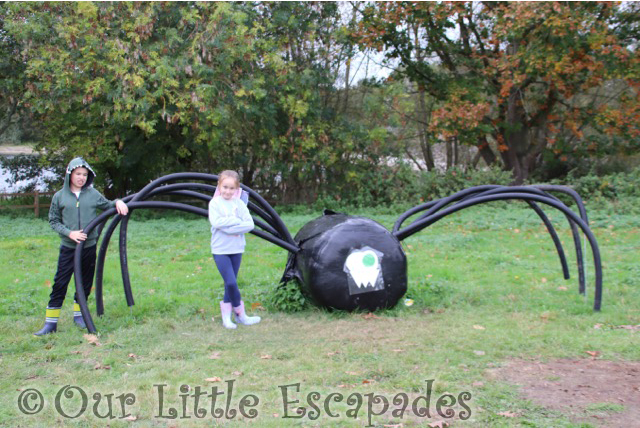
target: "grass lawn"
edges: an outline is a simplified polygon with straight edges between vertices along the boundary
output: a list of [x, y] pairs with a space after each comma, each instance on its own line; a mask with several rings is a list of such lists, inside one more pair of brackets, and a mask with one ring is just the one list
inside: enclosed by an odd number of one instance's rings
[[[252, 425], [263, 427], [302, 426], [427, 426], [444, 420], [451, 426], [485, 426], [586, 427], [519, 397], [517, 386], [486, 374], [515, 360], [537, 360], [597, 358], [618, 361], [640, 361], [639, 331], [616, 327], [640, 324], [640, 263], [640, 222], [636, 213], [616, 214], [615, 210], [587, 207], [603, 258], [604, 284], [602, 312], [593, 312], [593, 266], [587, 250], [587, 297], [579, 295], [573, 241], [563, 216], [547, 208], [565, 246], [572, 278], [565, 282], [552, 241], [538, 217], [523, 204], [498, 204], [464, 210], [405, 240], [409, 280], [407, 296], [415, 302], [371, 315], [362, 313], [333, 313], [311, 307], [296, 313], [279, 312], [274, 305], [274, 293], [286, 261], [286, 251], [250, 235], [239, 278], [244, 301], [264, 319], [259, 325], [228, 331], [221, 327], [218, 303], [222, 296], [222, 284], [208, 249], [209, 231], [206, 219], [163, 218], [148, 220], [132, 219], [129, 225], [129, 262], [135, 306], [127, 307], [119, 275], [117, 245], [112, 244], [106, 261], [104, 286], [105, 316], [97, 318], [93, 297], [88, 300], [99, 335], [91, 338], [72, 323], [73, 283], [63, 307], [57, 333], [40, 339], [32, 336], [42, 325], [56, 263], [59, 240], [43, 219], [0, 217], [0, 368], [0, 427], [108, 426], [169, 427]], [[287, 214], [282, 217], [293, 234], [316, 214]], [[370, 217], [390, 228], [398, 214], [379, 214], [386, 210], [353, 212]], [[598, 403], [597, 411], [621, 411], [611, 405]], [[304, 406], [304, 414], [295, 413], [298, 406]]]

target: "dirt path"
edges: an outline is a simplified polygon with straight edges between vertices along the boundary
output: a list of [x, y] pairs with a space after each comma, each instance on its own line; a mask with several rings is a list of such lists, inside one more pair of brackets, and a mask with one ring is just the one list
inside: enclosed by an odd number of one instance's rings
[[640, 362], [616, 361], [609, 361], [594, 359], [560, 360], [542, 363], [538, 361], [516, 360], [493, 373], [500, 379], [519, 386], [520, 391], [524, 397], [541, 406], [561, 412], [576, 422], [587, 422], [595, 426], [606, 427], [640, 427]]

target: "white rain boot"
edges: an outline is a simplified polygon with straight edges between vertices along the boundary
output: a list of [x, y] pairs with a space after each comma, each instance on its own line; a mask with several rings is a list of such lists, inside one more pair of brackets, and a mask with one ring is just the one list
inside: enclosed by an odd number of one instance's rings
[[221, 315], [223, 326], [228, 329], [235, 329], [238, 327], [231, 320], [232, 307], [231, 303], [226, 303], [220, 300]]
[[246, 325], [251, 325], [259, 323], [261, 319], [259, 316], [248, 316], [246, 315], [243, 301], [241, 301], [239, 306], [232, 308], [235, 315], [235, 319], [239, 324]]

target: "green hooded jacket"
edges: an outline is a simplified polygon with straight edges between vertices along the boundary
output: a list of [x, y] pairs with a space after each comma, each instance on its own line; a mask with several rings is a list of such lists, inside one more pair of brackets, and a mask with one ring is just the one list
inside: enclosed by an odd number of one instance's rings
[[[96, 174], [83, 158], [75, 158], [68, 164], [65, 175], [63, 188], [53, 196], [49, 212], [49, 222], [53, 230], [61, 236], [61, 245], [75, 249], [76, 243], [68, 237], [72, 230], [83, 230], [97, 215], [96, 209], [104, 210], [114, 207], [117, 202], [108, 200], [92, 186]], [[80, 166], [88, 170], [87, 180], [81, 190], [79, 197], [71, 191], [70, 178], [72, 171]], [[98, 234], [98, 228], [94, 228], [85, 241], [85, 249], [97, 244]]]

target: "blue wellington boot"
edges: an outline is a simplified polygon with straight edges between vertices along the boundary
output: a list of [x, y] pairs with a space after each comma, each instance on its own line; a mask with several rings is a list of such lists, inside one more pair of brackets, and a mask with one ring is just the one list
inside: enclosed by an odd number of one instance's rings
[[74, 316], [74, 323], [79, 327], [82, 329], [86, 329], [87, 327], [82, 316], [82, 315], [78, 316]]
[[57, 323], [49, 322], [45, 322], [45, 323], [42, 329], [35, 333], [34, 332], [34, 336], [41, 336], [56, 332], [57, 330]]

